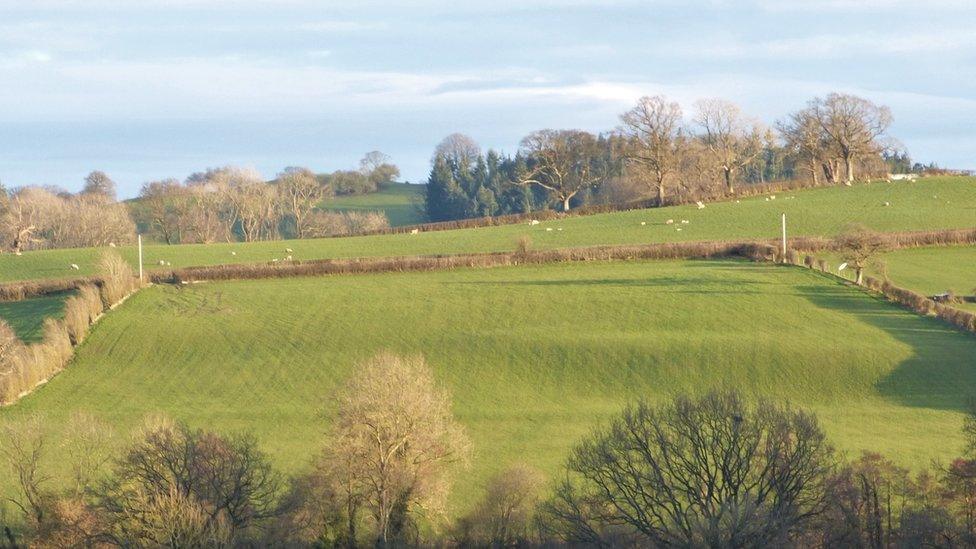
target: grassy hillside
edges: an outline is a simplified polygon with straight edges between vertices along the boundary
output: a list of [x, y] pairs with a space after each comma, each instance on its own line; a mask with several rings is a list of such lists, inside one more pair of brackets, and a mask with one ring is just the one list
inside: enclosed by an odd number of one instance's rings
[[36, 298], [13, 302], [0, 302], [0, 318], [6, 321], [13, 329], [19, 338], [27, 342], [32, 342], [41, 340], [44, 319], [50, 317], [60, 317], [63, 313], [64, 301], [69, 294], [65, 292]]
[[[861, 293], [808, 270], [740, 262], [694, 262], [602, 262], [421, 273], [209, 283], [187, 287], [157, 286], [139, 293], [99, 323], [68, 370], [16, 406], [0, 411], [0, 420], [37, 412], [48, 419], [56, 436], [72, 410], [89, 410], [127, 432], [149, 413], [160, 412], [223, 431], [251, 430], [280, 466], [292, 472], [304, 466], [319, 446], [328, 427], [319, 414], [332, 408], [330, 394], [359, 361], [379, 350], [425, 354], [440, 380], [453, 390], [456, 414], [469, 430], [476, 450], [471, 472], [462, 478], [456, 498], [462, 507], [490, 472], [522, 459], [553, 473], [574, 441], [626, 402], [641, 397], [657, 399], [676, 391], [698, 391], [713, 387], [736, 387], [750, 393], [774, 395], [817, 410], [838, 447], [851, 453], [866, 448], [887, 452], [900, 463], [913, 466], [955, 454], [961, 445], [959, 408], [976, 381], [976, 338]], [[64, 467], [53, 454], [49, 466]]]
[[[952, 290], [958, 295], [976, 295], [976, 246], [956, 246], [952, 247], [936, 247], [896, 250], [883, 254], [868, 271], [877, 276], [881, 275], [882, 266], [886, 269], [889, 279], [897, 285], [930, 296]], [[976, 303], [961, 303], [954, 305], [960, 308], [976, 311]], [[841, 272], [846, 278], [853, 278], [853, 272]], [[832, 258], [835, 264], [840, 261], [839, 255], [834, 254]]]
[[[290, 241], [171, 246], [159, 245], [146, 247], [146, 265], [153, 268], [159, 260], [170, 262], [173, 267], [248, 262], [265, 262], [286, 256], [285, 247], [292, 248], [295, 259], [452, 253], [512, 250], [520, 235], [530, 235], [535, 248], [698, 240], [775, 237], [779, 235], [779, 214], [787, 212], [791, 235], [830, 235], [838, 233], [849, 223], [858, 222], [883, 231], [976, 227], [976, 178], [932, 178], [913, 183], [877, 183], [859, 186], [823, 188], [780, 195], [773, 201], [761, 197], [708, 205], [703, 211], [691, 206], [641, 210], [579, 217], [545, 222], [535, 226], [525, 224], [429, 233]], [[69, 270], [70, 263], [78, 263], [82, 274], [92, 274], [100, 249], [34, 251], [20, 256], [0, 255], [0, 281], [40, 278], [55, 278], [78, 274]], [[134, 262], [136, 254], [133, 248], [122, 249], [127, 258]], [[676, 220], [674, 225], [664, 224], [669, 219]]]
[[423, 223], [425, 220], [419, 210], [417, 204], [422, 200], [424, 186], [415, 184], [393, 183], [382, 186], [378, 192], [363, 195], [338, 197], [334, 199], [323, 202], [320, 208], [331, 211], [381, 211], [385, 213], [392, 226], [399, 226]]

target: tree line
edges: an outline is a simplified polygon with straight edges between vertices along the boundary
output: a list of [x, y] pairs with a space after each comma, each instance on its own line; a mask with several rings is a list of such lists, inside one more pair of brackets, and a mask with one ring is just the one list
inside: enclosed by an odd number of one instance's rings
[[539, 130], [524, 137], [514, 158], [491, 150], [484, 154], [472, 139], [458, 133], [447, 137], [434, 151], [425, 197], [425, 211], [432, 221], [525, 212], [554, 206], [565, 211], [577, 205], [620, 202], [653, 197], [660, 206], [679, 199], [733, 195], [737, 185], [777, 180], [807, 180], [815, 184], [853, 183], [858, 178], [882, 177], [890, 171], [907, 171], [913, 168], [909, 157], [887, 133], [892, 120], [890, 109], [854, 95], [833, 93], [816, 99], [769, 127], [742, 112], [737, 105], [717, 98], [697, 101], [689, 121], [679, 104], [663, 96], [642, 97], [633, 108], [620, 115], [620, 125], [615, 130], [597, 135], [577, 130]]
[[[976, 409], [971, 409], [962, 426], [967, 441], [958, 459], [909, 472], [878, 453], [866, 452], [852, 460], [834, 450], [814, 414], [770, 400], [749, 400], [730, 390], [679, 396], [663, 402], [637, 401], [583, 439], [572, 450], [562, 471], [552, 480], [525, 463], [504, 464], [460, 510], [447, 508], [453, 480], [463, 472], [473, 451], [464, 429], [452, 415], [451, 395], [437, 383], [423, 357], [381, 353], [357, 366], [352, 377], [331, 396], [332, 419], [321, 449], [304, 472], [289, 478], [277, 472], [251, 435], [227, 435], [191, 427], [162, 416], [151, 416], [130, 440], [119, 445], [112, 429], [90, 414], [74, 413], [66, 426], [71, 435], [55, 447], [41, 418], [10, 419], [0, 430], [0, 464], [8, 468], [14, 487], [3, 496], [16, 512], [1, 516], [6, 544], [45, 547], [155, 546], [186, 547], [278, 546], [321, 547], [454, 545], [504, 547], [550, 545], [685, 547], [976, 547]], [[56, 451], [69, 472], [57, 485], [45, 468], [47, 453]]]
[[273, 181], [265, 181], [257, 171], [229, 166], [192, 174], [184, 182], [174, 179], [147, 182], [142, 187], [137, 200], [117, 202], [115, 184], [104, 172], [96, 171], [87, 176], [83, 190], [76, 194], [54, 187], [25, 187], [9, 190], [0, 187], [0, 250], [8, 249], [16, 253], [30, 249], [98, 246], [133, 243], [137, 231], [165, 244], [263, 240], [283, 238], [305, 238], [351, 234], [384, 228], [389, 222], [381, 212], [334, 213], [319, 209], [320, 202], [336, 196], [375, 192], [381, 185], [395, 181], [399, 176], [399, 170], [386, 155], [374, 150], [363, 157], [358, 170], [341, 170], [326, 174], [316, 174], [307, 168], [287, 167]]

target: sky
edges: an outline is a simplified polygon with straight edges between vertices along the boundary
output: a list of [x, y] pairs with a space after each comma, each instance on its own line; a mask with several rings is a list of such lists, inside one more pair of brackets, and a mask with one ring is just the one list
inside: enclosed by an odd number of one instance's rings
[[117, 182], [121, 197], [136, 196], [142, 183], [225, 165], [251, 166], [270, 178], [286, 166], [307, 166], [319, 172], [354, 168], [365, 151], [387, 152], [411, 183], [425, 180], [433, 147], [447, 134], [461, 131], [487, 147], [514, 154], [523, 135], [540, 128], [610, 131], [640, 96], [663, 94], [679, 102], [690, 120], [695, 100], [718, 96], [738, 103], [745, 112], [770, 124], [814, 97], [834, 91], [856, 94], [891, 108], [895, 119], [890, 131], [917, 160], [954, 168], [976, 169], [976, 0], [686, 0], [420, 0], [410, 1], [348, 0], [0, 0], [0, 181], [7, 187], [46, 183], [77, 191], [90, 170], [104, 170]]

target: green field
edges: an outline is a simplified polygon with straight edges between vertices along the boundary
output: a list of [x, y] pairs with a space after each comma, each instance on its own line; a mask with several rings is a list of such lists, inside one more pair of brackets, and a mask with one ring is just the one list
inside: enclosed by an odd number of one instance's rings
[[[292, 248], [294, 259], [456, 253], [513, 250], [520, 235], [529, 235], [535, 248], [749, 238], [775, 238], [779, 236], [780, 212], [788, 213], [790, 235], [834, 235], [855, 221], [878, 230], [891, 231], [976, 227], [976, 178], [925, 178], [915, 183], [877, 183], [847, 187], [822, 188], [778, 195], [774, 201], [759, 197], [709, 205], [701, 211], [695, 205], [584, 216], [544, 222], [533, 227], [526, 224], [427, 233], [290, 241], [169, 246], [155, 245], [146, 247], [145, 264], [152, 269], [160, 260], [170, 262], [173, 267], [266, 261], [287, 256], [286, 247]], [[63, 277], [79, 274], [68, 266], [77, 262], [83, 274], [92, 274], [100, 249], [74, 249], [30, 252], [20, 256], [0, 255], [0, 281]], [[121, 250], [129, 260], [135, 261], [136, 253], [132, 247]], [[668, 219], [676, 220], [674, 225], [665, 224]]]
[[[905, 465], [919, 466], [955, 455], [962, 447], [960, 406], [976, 384], [976, 338], [929, 318], [922, 318], [810, 270], [734, 261], [672, 261], [664, 262], [601, 262], [411, 273], [210, 283], [184, 287], [161, 285], [145, 289], [103, 319], [80, 348], [70, 368], [13, 407], [0, 411], [0, 420], [35, 412], [45, 417], [58, 440], [73, 436], [60, 430], [73, 409], [89, 411], [128, 433], [147, 414], [161, 412], [219, 431], [252, 431], [282, 469], [293, 472], [305, 467], [322, 443], [327, 426], [320, 414], [331, 409], [331, 393], [359, 361], [380, 350], [425, 354], [441, 381], [453, 390], [456, 413], [475, 442], [472, 469], [462, 477], [455, 497], [459, 509], [470, 504], [486, 475], [515, 461], [526, 461], [554, 474], [575, 440], [629, 401], [641, 397], [659, 399], [675, 392], [735, 387], [751, 394], [771, 395], [817, 410], [832, 440], [844, 451], [878, 450]], [[63, 462], [52, 454], [47, 465], [63, 473]]]
[[20, 301], [8, 302], [0, 302], [0, 318], [6, 321], [13, 329], [20, 339], [29, 343], [41, 340], [44, 319], [50, 317], [59, 317], [63, 314], [64, 302], [69, 293], [65, 292]]
[[[866, 272], [874, 276], [882, 278], [886, 272], [890, 281], [896, 285], [930, 297], [951, 290], [959, 296], [976, 294], [976, 246], [939, 246], [933, 247], [913, 248], [889, 251], [873, 259]], [[831, 262], [831, 267], [836, 273], [836, 268], [842, 261], [840, 254], [834, 253], [825, 255]], [[976, 303], [956, 303], [954, 306], [964, 309], [976, 311]], [[853, 280], [855, 272], [849, 269], [837, 273], [849, 280]]]
[[342, 196], [323, 202], [320, 207], [325, 210], [342, 212], [347, 211], [381, 211], [386, 214], [392, 226], [400, 226], [416, 224], [426, 222], [419, 206], [423, 198], [424, 186], [415, 184], [392, 183], [382, 185], [378, 192], [352, 196]]

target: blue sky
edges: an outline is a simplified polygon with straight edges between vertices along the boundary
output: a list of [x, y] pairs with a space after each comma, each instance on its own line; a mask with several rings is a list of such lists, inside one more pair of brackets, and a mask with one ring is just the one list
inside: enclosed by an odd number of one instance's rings
[[739, 103], [746, 112], [771, 123], [815, 95], [836, 91], [855, 93], [890, 106], [896, 118], [891, 133], [905, 144], [915, 158], [951, 167], [976, 168], [976, 2], [969, 0], [748, 0], [744, 1], [608, 0], [420, 0], [408, 2], [301, 0], [0, 0], [0, 179], [5, 185], [56, 184], [76, 191], [89, 170], [103, 169], [119, 183], [121, 196], [133, 196], [145, 180], [185, 176], [204, 167], [231, 164], [253, 167], [270, 177], [287, 165], [304, 165], [320, 171], [354, 167], [362, 153], [376, 148], [390, 154], [411, 182], [425, 178], [432, 149], [443, 136], [460, 130], [484, 145], [512, 153], [525, 133], [544, 127], [607, 130], [617, 126], [617, 117], [642, 95], [667, 94], [690, 111], [696, 98], [723, 97]]

